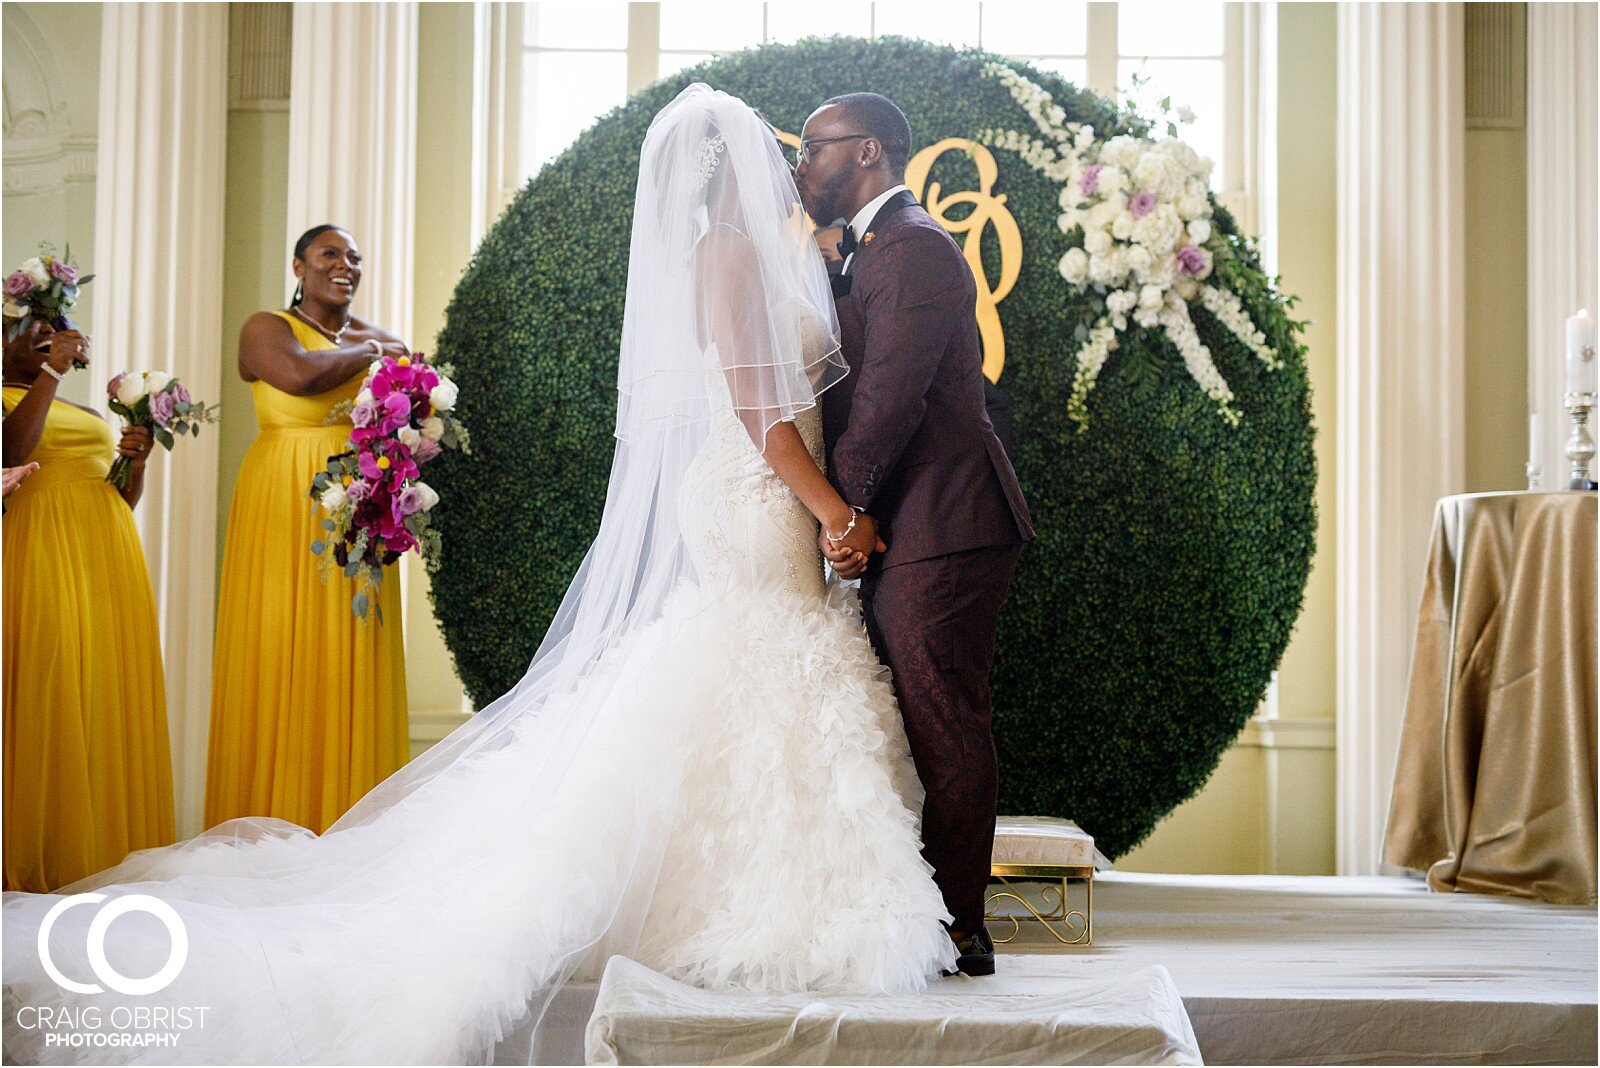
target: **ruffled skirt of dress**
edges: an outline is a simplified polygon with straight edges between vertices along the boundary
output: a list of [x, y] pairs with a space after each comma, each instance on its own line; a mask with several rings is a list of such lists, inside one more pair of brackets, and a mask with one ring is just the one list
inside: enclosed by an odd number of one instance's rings
[[[913, 993], [955, 956], [941, 922], [949, 918], [919, 847], [921, 795], [885, 671], [873, 655], [853, 606], [782, 591], [715, 597], [686, 584], [672, 594], [662, 618], [616, 643], [575, 688], [527, 707], [489, 744], [467, 754], [376, 818], [318, 836], [280, 820], [236, 819], [178, 846], [138, 853], [93, 881], [102, 893], [147, 893], [174, 907], [188, 932], [188, 959], [171, 986], [150, 995], [70, 994], [46, 976], [35, 948], [39, 925], [59, 896], [7, 894], [4, 913], [5, 1047], [10, 1060], [37, 1063], [472, 1063], [487, 1060], [498, 1041], [524, 1029], [562, 980], [596, 976], [614, 952], [700, 986], [774, 992]], [[19, 1007], [78, 1010], [93, 1004], [107, 1020], [117, 1005], [206, 1010], [198, 1027], [191, 1011], [174, 1047], [47, 1046], [46, 1029], [18, 1027]], [[171, 940], [154, 916], [130, 911], [106, 932], [107, 958], [125, 976], [149, 976], [168, 960]], [[54, 964], [68, 977], [93, 981], [86, 948], [94, 906], [60, 912], [50, 936]]]

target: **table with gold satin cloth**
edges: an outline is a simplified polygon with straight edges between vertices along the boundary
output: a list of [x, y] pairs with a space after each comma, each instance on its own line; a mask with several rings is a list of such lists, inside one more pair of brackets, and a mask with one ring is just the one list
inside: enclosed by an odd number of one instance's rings
[[1511, 895], [1569, 904], [1596, 902], [1596, 726], [1597, 679], [1596, 622], [1596, 494], [1511, 492], [1459, 495], [1442, 499], [1437, 505], [1385, 847], [1389, 863], [1425, 871], [1432, 889]]

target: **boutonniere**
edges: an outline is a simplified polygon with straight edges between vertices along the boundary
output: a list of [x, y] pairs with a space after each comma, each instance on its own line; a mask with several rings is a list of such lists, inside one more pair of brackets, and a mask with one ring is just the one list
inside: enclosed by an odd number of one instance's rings
[[868, 245], [872, 242], [875, 232], [873, 231], [868, 231], [862, 238], [860, 243], [863, 245]]

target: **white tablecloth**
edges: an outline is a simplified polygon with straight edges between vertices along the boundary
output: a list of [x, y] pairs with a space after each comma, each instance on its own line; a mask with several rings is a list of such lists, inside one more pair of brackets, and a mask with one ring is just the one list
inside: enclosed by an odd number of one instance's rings
[[1191, 1025], [1170, 976], [1163, 967], [1095, 968], [1093, 975], [1056, 974], [1049, 994], [1021, 997], [985, 993], [985, 981], [954, 977], [934, 983], [926, 994], [915, 998], [782, 996], [708, 992], [679, 983], [624, 957], [614, 957], [607, 966], [586, 1036], [587, 1064], [1201, 1064]]

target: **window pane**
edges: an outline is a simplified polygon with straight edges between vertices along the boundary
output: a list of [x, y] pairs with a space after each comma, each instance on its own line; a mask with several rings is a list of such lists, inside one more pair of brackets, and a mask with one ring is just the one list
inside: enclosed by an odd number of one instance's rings
[[664, 49], [732, 51], [761, 44], [762, 39], [762, 5], [758, 3], [716, 3], [672, 2], [660, 3], [660, 47]]
[[711, 53], [661, 53], [658, 58], [658, 78], [666, 78], [686, 69], [716, 57]]
[[1147, 2], [1143, 0], [1127, 0], [1118, 5], [1118, 27], [1119, 53], [1124, 56], [1192, 56], [1221, 55], [1224, 48], [1224, 5], [1220, 2]]
[[871, 4], [866, 0], [851, 3], [768, 3], [767, 8], [767, 40], [782, 43], [790, 43], [803, 37], [841, 35], [868, 37], [871, 33]]
[[1085, 55], [1087, 50], [1087, 4], [1082, 0], [1053, 4], [1023, 4], [990, 2], [982, 4], [982, 47], [990, 51], [1015, 55]]
[[1085, 59], [1029, 59], [1022, 57], [1033, 66], [1041, 70], [1057, 73], [1078, 87], [1084, 87], [1087, 83], [1087, 63]]
[[[1144, 114], [1152, 115], [1157, 112], [1155, 102], [1169, 95], [1173, 109], [1186, 105], [1196, 114], [1196, 121], [1190, 126], [1179, 126], [1179, 136], [1199, 153], [1213, 160], [1212, 189], [1228, 189], [1229, 176], [1225, 172], [1225, 103], [1223, 62], [1219, 60], [1154, 59], [1150, 60], [1122, 60], [1119, 65], [1118, 89], [1127, 90], [1131, 85], [1132, 74], [1139, 73], [1148, 81], [1133, 97]], [[1158, 135], [1165, 135], [1164, 129], [1157, 129]]]
[[626, 54], [613, 52], [525, 53], [521, 143], [523, 176], [530, 175], [561, 151], [600, 116], [626, 100]]
[[954, 45], [958, 47], [979, 45], [979, 3], [881, 3], [874, 4], [874, 31], [878, 36], [891, 35], [919, 38], [936, 43]]
[[527, 47], [566, 48], [625, 49], [627, 45], [627, 3], [609, 2], [583, 4], [534, 2], [523, 4], [525, 16], [523, 42]]

